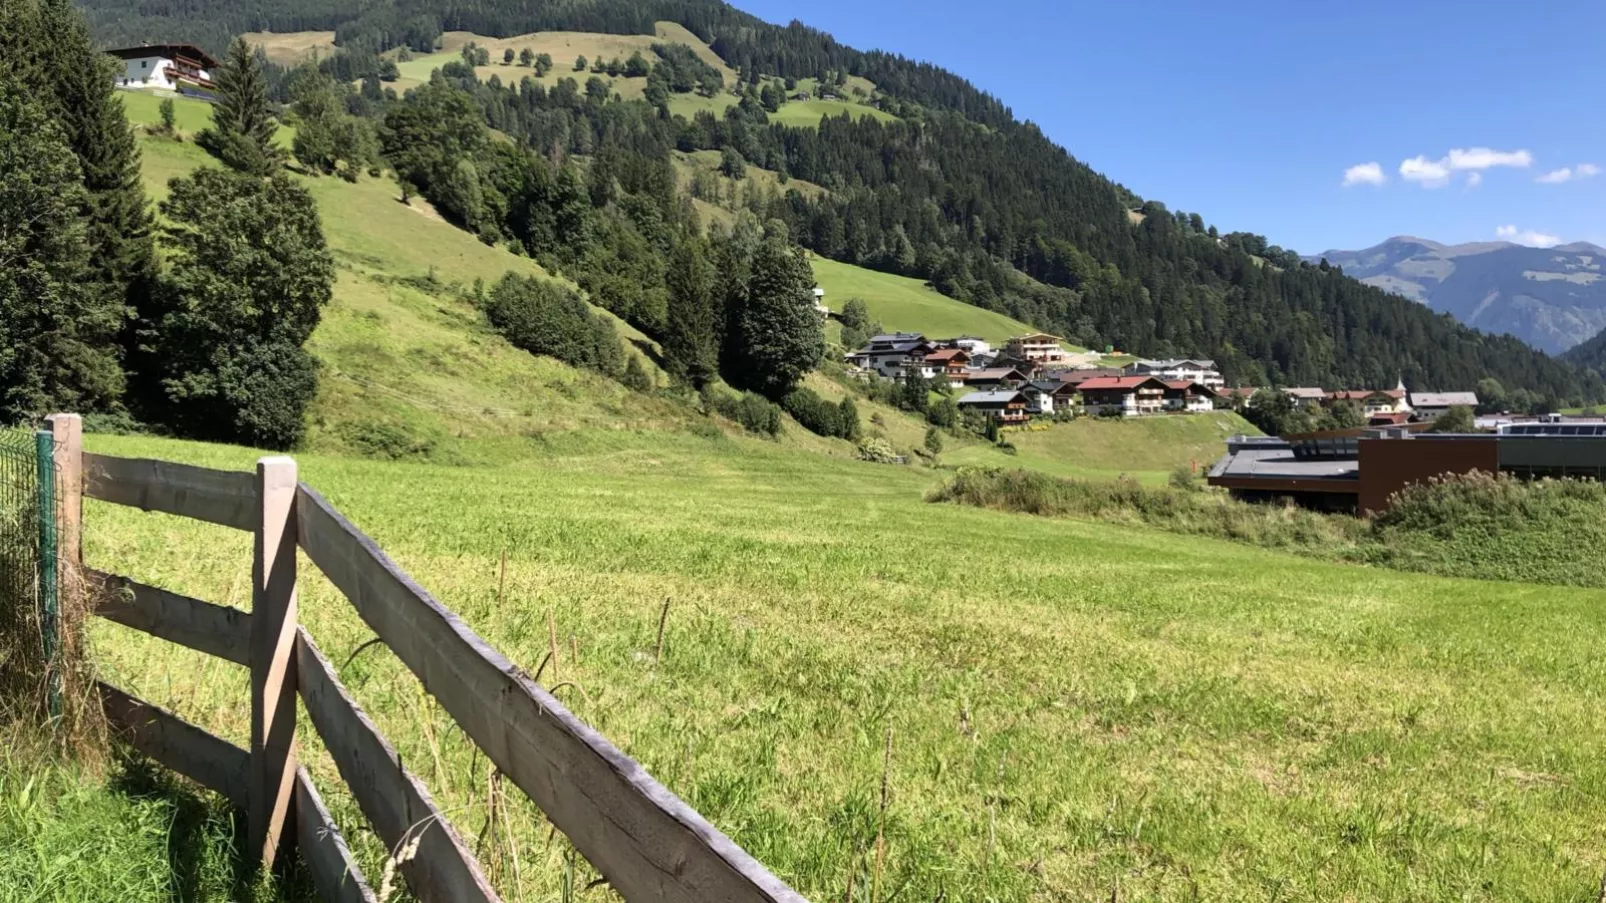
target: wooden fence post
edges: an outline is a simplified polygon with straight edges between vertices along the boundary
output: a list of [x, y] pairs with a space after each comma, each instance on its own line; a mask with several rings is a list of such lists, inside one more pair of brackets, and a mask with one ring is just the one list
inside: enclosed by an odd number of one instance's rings
[[296, 461], [287, 457], [264, 457], [256, 463], [256, 485], [260, 518], [255, 528], [250, 648], [252, 699], [247, 855], [259, 858], [264, 869], [272, 867], [293, 805], [297, 765], [295, 739], [297, 686], [294, 648], [297, 628], [296, 571], [297, 530], [294, 509], [297, 485]]
[[76, 589], [81, 578], [81, 525], [83, 486], [82, 423], [80, 415], [59, 413], [46, 416], [45, 421], [54, 438], [54, 462], [57, 470], [56, 493], [60, 517], [58, 529], [58, 553], [63, 584]]

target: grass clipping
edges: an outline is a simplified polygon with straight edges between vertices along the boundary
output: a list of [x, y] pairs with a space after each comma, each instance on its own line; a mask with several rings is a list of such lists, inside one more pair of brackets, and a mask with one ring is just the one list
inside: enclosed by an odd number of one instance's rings
[[1292, 505], [1240, 503], [1222, 492], [1203, 490], [1191, 479], [1175, 477], [1171, 488], [1146, 487], [1125, 479], [1108, 482], [1068, 480], [1030, 471], [966, 468], [927, 496], [928, 501], [958, 503], [1045, 516], [1064, 516], [1155, 527], [1183, 534], [1215, 537], [1327, 559], [1340, 559], [1444, 576], [1606, 588], [1606, 483], [1571, 479], [1524, 481], [1509, 476], [1480, 473], [1449, 475], [1407, 487], [1393, 497], [1389, 511], [1371, 518], [1313, 512]]

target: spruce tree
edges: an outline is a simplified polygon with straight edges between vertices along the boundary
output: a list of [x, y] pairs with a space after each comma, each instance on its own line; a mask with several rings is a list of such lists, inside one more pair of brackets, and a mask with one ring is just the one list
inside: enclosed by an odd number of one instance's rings
[[267, 175], [279, 167], [284, 159], [284, 152], [274, 141], [278, 125], [271, 112], [265, 79], [260, 62], [244, 38], [237, 37], [231, 44], [214, 78], [218, 98], [213, 108], [213, 126], [197, 136], [197, 142], [231, 168], [259, 175]]
[[701, 243], [688, 241], [675, 251], [667, 271], [668, 308], [663, 350], [670, 371], [675, 377], [700, 389], [717, 375], [721, 340], [720, 315], [714, 294], [714, 273]]
[[51, 410], [107, 411], [116, 408], [124, 385], [113, 338], [122, 324], [121, 307], [106, 304], [101, 284], [96, 282], [82, 210], [90, 204], [77, 161], [59, 124], [30, 91], [0, 72], [0, 422], [14, 422]]

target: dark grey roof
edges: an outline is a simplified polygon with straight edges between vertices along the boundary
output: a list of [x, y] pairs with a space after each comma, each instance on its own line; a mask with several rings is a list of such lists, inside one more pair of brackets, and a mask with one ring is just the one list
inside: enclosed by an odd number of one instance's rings
[[976, 392], [968, 393], [957, 401], [958, 405], [977, 404], [1006, 404], [1020, 397], [1022, 393], [1012, 390], [996, 390], [998, 391]]

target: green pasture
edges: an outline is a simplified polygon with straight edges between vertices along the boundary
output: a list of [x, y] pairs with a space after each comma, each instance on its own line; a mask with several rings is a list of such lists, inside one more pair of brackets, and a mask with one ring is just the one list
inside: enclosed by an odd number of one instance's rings
[[[811, 455], [764, 442], [631, 430], [580, 430], [499, 441], [501, 467], [456, 467], [302, 455], [302, 474], [513, 661], [533, 670], [557, 635], [558, 659], [541, 677], [575, 710], [796, 888], [817, 901], [869, 896], [878, 826], [884, 835], [881, 899], [1331, 900], [1343, 899], [1592, 900], [1599, 881], [1606, 801], [1606, 669], [1594, 639], [1606, 625], [1606, 596], [1594, 591], [1455, 580], [1317, 562], [1206, 539], [923, 502], [935, 474]], [[249, 599], [249, 536], [97, 503], [85, 514], [88, 562], [165, 587], [237, 606]], [[387, 651], [371, 648], [341, 668], [344, 679], [469, 838], [485, 826], [486, 763]], [[244, 738], [248, 684], [243, 670], [99, 624], [93, 648], [105, 676], [237, 741]], [[481, 846], [509, 900], [556, 896], [567, 852], [528, 805], [519, 804], [510, 834]], [[336, 663], [371, 636], [320, 577], [303, 574], [301, 616]], [[245, 469], [257, 452], [155, 439], [91, 436], [92, 450]], [[374, 874], [381, 854], [359, 830], [351, 801], [331, 790], [332, 806]], [[320, 780], [333, 787], [333, 768], [309, 735], [306, 754]], [[653, 652], [663, 600], [671, 603], [662, 661]], [[889, 733], [888, 809], [878, 809]]]
[[1013, 336], [1037, 331], [1028, 325], [999, 313], [962, 302], [939, 293], [920, 280], [867, 269], [813, 255], [810, 259], [818, 285], [826, 290], [825, 304], [839, 314], [847, 300], [856, 297], [864, 300], [872, 318], [891, 331], [917, 331], [936, 339], [966, 334], [978, 336], [996, 345]]

